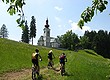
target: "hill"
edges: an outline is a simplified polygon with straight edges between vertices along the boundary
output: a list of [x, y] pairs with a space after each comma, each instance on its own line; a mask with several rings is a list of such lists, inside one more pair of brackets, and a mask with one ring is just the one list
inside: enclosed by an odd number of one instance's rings
[[[31, 80], [31, 55], [37, 47], [38, 48], [39, 48], [41, 56], [43, 57], [43, 61], [41, 63], [40, 61], [41, 71], [41, 76], [42, 74], [41, 80], [109, 80], [110, 78], [110, 60], [102, 57], [102, 56], [97, 55], [94, 51], [90, 50], [80, 50], [77, 52], [65, 50], [61, 50], [50, 48], [43, 47], [39, 46], [31, 46], [33, 45], [23, 43], [10, 40], [0, 38], [0, 74], [1, 76], [6, 73], [11, 72], [15, 72], [13, 73], [19, 72], [23, 69], [30, 71], [26, 73], [30, 73], [29, 74], [21, 79], [19, 80]], [[52, 49], [54, 53], [56, 58], [54, 59], [55, 65], [54, 67], [57, 69], [59, 69], [59, 62], [58, 58], [59, 56], [62, 52], [66, 53], [68, 60], [68, 62], [66, 64], [66, 75], [62, 77], [59, 71], [49, 70], [46, 68], [47, 64], [47, 54], [50, 49]]]
[[3, 73], [9, 71], [19, 70], [25, 68], [30, 68], [31, 66], [31, 54], [36, 51], [35, 50], [37, 47], [40, 51], [41, 56], [42, 54], [43, 60], [43, 61], [41, 65], [43, 66], [44, 65], [48, 62], [45, 61], [47, 61], [47, 57], [46, 57], [48, 52], [50, 49], [55, 50], [53, 51], [57, 54], [60, 54], [61, 52], [61, 50], [58, 50], [50, 48], [35, 46], [28, 44], [20, 42], [12, 41], [13, 40], [4, 39], [0, 38], [0, 73]]

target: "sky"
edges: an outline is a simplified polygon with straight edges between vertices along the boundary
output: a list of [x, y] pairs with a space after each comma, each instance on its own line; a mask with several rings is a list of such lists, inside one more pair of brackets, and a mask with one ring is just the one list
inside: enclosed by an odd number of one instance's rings
[[[98, 31], [99, 30], [108, 30], [106, 31], [110, 32], [110, 3], [108, 3], [107, 8], [103, 13], [98, 12], [93, 18], [92, 21], [84, 25], [83, 29], [80, 29], [77, 25], [78, 21], [80, 20], [80, 16], [83, 11], [89, 6], [91, 6], [92, 2], [92, 0], [24, 0], [26, 1], [26, 5], [23, 8], [25, 16], [25, 20], [26, 19], [28, 23], [28, 27], [29, 25], [30, 27], [31, 17], [34, 16], [36, 20], [36, 27], [37, 31], [36, 34], [36, 38], [34, 40], [34, 45], [37, 45], [38, 40], [43, 33], [44, 26], [47, 18], [48, 18], [49, 23], [50, 27], [48, 28], [52, 29], [50, 31], [50, 35], [51, 37], [55, 37], [60, 36], [64, 34], [69, 30], [71, 30], [76, 34], [79, 36], [83, 36], [84, 32], [87, 30], [91, 31], [92, 30]], [[9, 33], [8, 37], [12, 40], [19, 41], [21, 40], [22, 33], [22, 29], [19, 27], [17, 27], [16, 19], [18, 18], [17, 14], [10, 16], [7, 10], [9, 6], [4, 3], [0, 1], [0, 29], [4, 23], [5, 24], [7, 28]]]

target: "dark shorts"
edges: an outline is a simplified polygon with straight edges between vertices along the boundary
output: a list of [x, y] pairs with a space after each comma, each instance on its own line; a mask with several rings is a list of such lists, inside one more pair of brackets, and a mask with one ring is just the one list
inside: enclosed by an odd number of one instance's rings
[[61, 64], [65, 65], [65, 61], [60, 60], [60, 64]]
[[32, 58], [32, 63], [37, 66], [39, 66], [38, 61], [39, 60], [33, 59]]
[[48, 57], [48, 59], [52, 60], [52, 57]]

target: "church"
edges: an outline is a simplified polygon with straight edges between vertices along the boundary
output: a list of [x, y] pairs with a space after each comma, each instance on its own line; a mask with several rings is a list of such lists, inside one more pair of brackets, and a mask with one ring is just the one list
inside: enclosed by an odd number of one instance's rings
[[50, 47], [59, 48], [60, 44], [60, 43], [57, 38], [51, 37], [50, 36], [50, 31], [48, 22], [48, 18], [47, 17], [46, 24], [44, 26], [44, 30], [43, 28], [44, 33], [43, 34], [39, 39], [37, 44], [40, 46]]

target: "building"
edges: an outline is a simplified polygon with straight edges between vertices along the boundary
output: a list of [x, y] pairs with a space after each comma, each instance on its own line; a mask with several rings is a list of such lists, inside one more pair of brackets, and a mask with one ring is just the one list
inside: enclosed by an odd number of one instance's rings
[[2, 38], [2, 35], [0, 35], [0, 38]]
[[50, 31], [48, 22], [48, 18], [46, 21], [46, 25], [44, 27], [43, 32], [44, 30], [43, 36], [40, 37], [38, 41], [38, 45], [41, 46], [52, 47], [57, 48], [61, 45], [60, 44], [57, 38], [51, 37], [50, 36]]

